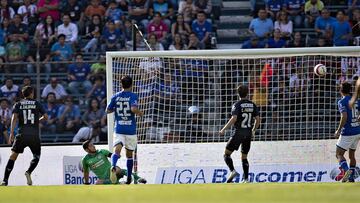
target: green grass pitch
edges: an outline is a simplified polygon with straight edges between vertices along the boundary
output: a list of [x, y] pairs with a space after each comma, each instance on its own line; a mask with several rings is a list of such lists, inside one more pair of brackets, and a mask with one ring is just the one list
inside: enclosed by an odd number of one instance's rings
[[202, 202], [211, 203], [221, 203], [219, 202], [234, 203], [240, 202], [253, 203], [263, 202], [270, 203], [280, 203], [284, 202], [299, 203], [310, 202], [321, 203], [360, 202], [360, 183], [349, 184], [331, 183], [267, 183], [265, 184], [197, 184], [193, 185], [189, 184], [175, 185], [117, 185], [87, 186], [83, 185], [75, 186], [11, 186], [0, 188], [0, 202], [3, 203], [123, 203], [127, 202], [138, 203], [198, 203]]

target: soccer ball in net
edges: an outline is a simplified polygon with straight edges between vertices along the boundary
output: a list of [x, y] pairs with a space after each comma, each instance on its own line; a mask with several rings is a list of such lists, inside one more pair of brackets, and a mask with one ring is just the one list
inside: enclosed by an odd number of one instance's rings
[[314, 71], [315, 75], [319, 76], [320, 77], [324, 76], [327, 72], [327, 70], [325, 66], [326, 65], [321, 64], [317, 64], [314, 68]]

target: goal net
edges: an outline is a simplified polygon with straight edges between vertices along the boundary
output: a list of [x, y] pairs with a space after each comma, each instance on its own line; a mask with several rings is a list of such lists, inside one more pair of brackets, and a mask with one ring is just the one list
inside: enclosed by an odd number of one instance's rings
[[[280, 49], [245, 50], [234, 50], [139, 52], [107, 52], [107, 83], [108, 99], [116, 92], [121, 90], [120, 78], [124, 75], [130, 75], [134, 80], [133, 91], [139, 95], [140, 109], [144, 111], [145, 116], [137, 120], [137, 134], [139, 144], [189, 143], [219, 143], [227, 141], [231, 135], [231, 129], [223, 136], [219, 136], [218, 132], [231, 116], [231, 106], [239, 99], [236, 90], [238, 85], [243, 84], [248, 85], [250, 91], [249, 98], [256, 103], [259, 108], [261, 120], [261, 126], [257, 131], [253, 141], [269, 142], [269, 146], [286, 141], [326, 140], [335, 139], [333, 135], [339, 121], [339, 114], [337, 108], [337, 101], [340, 97], [338, 85], [343, 81], [354, 82], [360, 74], [360, 51], [358, 47], [332, 47], [328, 48]], [[318, 64], [324, 64], [327, 68], [327, 76], [319, 77], [313, 74], [313, 67]], [[109, 120], [109, 146], [112, 142], [113, 121], [110, 115]], [[315, 149], [324, 154], [325, 147]]]

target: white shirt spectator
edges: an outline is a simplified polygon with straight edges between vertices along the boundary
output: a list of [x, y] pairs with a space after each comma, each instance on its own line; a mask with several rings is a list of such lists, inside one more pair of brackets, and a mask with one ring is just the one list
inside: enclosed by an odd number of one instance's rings
[[46, 98], [49, 93], [52, 92], [55, 94], [57, 100], [58, 100], [68, 95], [65, 90], [63, 86], [61, 84], [57, 84], [55, 88], [50, 84], [46, 85], [42, 92], [41, 98]]
[[286, 24], [280, 23], [279, 21], [275, 21], [274, 28], [275, 30], [278, 29], [283, 33], [287, 33], [287, 32], [291, 34], [292, 34], [293, 30], [293, 25], [292, 21], [288, 21], [288, 23]]
[[5, 98], [6, 96], [8, 100], [12, 102], [13, 102], [17, 95], [18, 95], [19, 91], [19, 86], [15, 85], [12, 85], [11, 89], [7, 89], [9, 88], [5, 85], [3, 85], [0, 89], [0, 90]]
[[[93, 129], [94, 128], [88, 127], [84, 127], [80, 128], [76, 135], [74, 137], [72, 141], [73, 142], [79, 142], [83, 140], [87, 140], [91, 138], [92, 137]], [[91, 139], [93, 143], [95, 143], [99, 142], [99, 136], [96, 136]]]
[[23, 18], [23, 22], [22, 23], [26, 24], [30, 23], [28, 21], [28, 16], [35, 16], [35, 15], [37, 11], [37, 9], [36, 5], [31, 4], [31, 5], [28, 6], [30, 7], [26, 7], [25, 5], [20, 6], [18, 9], [17, 13], [21, 15], [26, 14], [24, 13], [29, 13], [29, 14], [24, 16]]
[[66, 38], [65, 41], [68, 42], [72, 43], [77, 42], [78, 34], [78, 30], [77, 25], [73, 23], [69, 23], [68, 27], [63, 24], [59, 25], [58, 28], [58, 35], [63, 34], [67, 37]]

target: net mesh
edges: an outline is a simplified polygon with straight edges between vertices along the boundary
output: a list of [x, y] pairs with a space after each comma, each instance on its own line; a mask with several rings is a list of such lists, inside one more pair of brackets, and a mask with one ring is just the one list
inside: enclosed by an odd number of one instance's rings
[[[231, 134], [231, 130], [227, 132], [225, 136], [219, 136], [218, 132], [230, 117], [231, 107], [238, 99], [236, 89], [239, 84], [245, 84], [249, 86], [250, 92], [249, 96], [259, 107], [261, 119], [261, 125], [255, 136], [254, 140], [268, 141], [287, 140], [307, 140], [332, 139], [339, 120], [339, 114], [337, 110], [337, 100], [341, 97], [338, 92], [340, 83], [344, 81], [353, 82], [360, 73], [360, 58], [340, 56], [310, 55], [299, 56], [264, 58], [238, 58], [234, 56], [230, 58], [213, 57], [190, 57], [186, 58], [174, 57], [112, 57], [112, 83], [113, 93], [121, 91], [120, 76], [129, 74], [134, 80], [134, 86], [133, 91], [139, 95], [140, 109], [144, 111], [145, 116], [138, 119], [138, 126], [137, 130], [139, 143], [154, 143], [217, 142], [227, 141]], [[314, 76], [313, 67], [317, 64], [324, 64], [327, 68], [327, 74], [323, 77]]]

